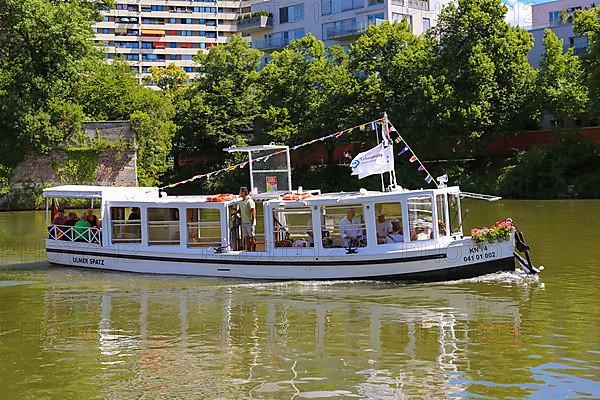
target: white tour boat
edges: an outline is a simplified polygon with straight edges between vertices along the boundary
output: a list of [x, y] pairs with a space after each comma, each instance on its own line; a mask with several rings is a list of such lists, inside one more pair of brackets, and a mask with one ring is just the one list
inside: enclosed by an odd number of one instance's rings
[[[97, 206], [96, 213], [102, 223], [98, 228], [49, 223], [46, 253], [51, 264], [131, 272], [241, 278], [267, 280], [320, 280], [343, 279], [408, 280], [447, 280], [478, 276], [494, 272], [515, 270], [515, 256], [525, 272], [538, 272], [531, 262], [520, 232], [511, 233], [506, 240], [476, 242], [463, 234], [461, 198], [476, 197], [494, 200], [498, 198], [461, 192], [458, 186], [446, 186], [444, 177], [438, 178], [437, 188], [408, 190], [396, 185], [392, 167], [388, 169], [390, 184], [385, 190], [332, 193], [322, 193], [318, 190], [292, 190], [289, 147], [269, 145], [225, 149], [230, 152], [245, 152], [250, 160], [237, 166], [249, 165], [251, 196], [257, 205], [256, 251], [246, 251], [240, 230], [239, 209], [242, 198], [236, 195], [206, 195], [178, 196], [168, 195], [159, 188], [90, 186], [70, 185], [47, 188], [42, 194], [48, 199], [85, 198]], [[393, 146], [388, 133], [394, 130], [385, 118], [376, 121], [382, 128], [382, 152]], [[515, 252], [515, 243], [518, 250], [525, 252], [526, 259]], [[353, 161], [353, 170], [359, 165]]]

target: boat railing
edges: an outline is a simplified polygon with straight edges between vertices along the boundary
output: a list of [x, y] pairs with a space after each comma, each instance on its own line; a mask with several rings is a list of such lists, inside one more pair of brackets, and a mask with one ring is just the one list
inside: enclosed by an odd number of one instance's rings
[[51, 240], [58, 240], [76, 242], [81, 242], [95, 244], [101, 244], [102, 231], [101, 228], [91, 227], [79, 227], [67, 225], [50, 225], [48, 228], [48, 238]]

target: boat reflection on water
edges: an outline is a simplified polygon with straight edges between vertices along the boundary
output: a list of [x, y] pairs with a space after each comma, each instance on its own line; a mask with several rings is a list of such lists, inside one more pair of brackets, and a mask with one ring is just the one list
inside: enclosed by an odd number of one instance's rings
[[[495, 367], [507, 363], [506, 356], [525, 350], [520, 308], [541, 288], [536, 277], [522, 278], [513, 273], [449, 284], [407, 285], [362, 282], [314, 283], [249, 283], [207, 279], [184, 279], [99, 273], [102, 288], [79, 290], [52, 287], [45, 291], [46, 324], [90, 324], [85, 333], [66, 343], [45, 343], [45, 351], [85, 351], [95, 355], [89, 361], [97, 364], [93, 378], [101, 393], [119, 393], [119, 398], [132, 398], [150, 390], [157, 397], [194, 395], [199, 398], [312, 398], [354, 396], [374, 398], [398, 398], [404, 396], [445, 397], [449, 393], [460, 396], [468, 393], [489, 394], [496, 389], [505, 394], [524, 395], [526, 389], [496, 381]], [[508, 362], [524, 370], [510, 383], [531, 382], [530, 370], [534, 361], [525, 354]], [[51, 274], [60, 275], [62, 269], [53, 269]]]

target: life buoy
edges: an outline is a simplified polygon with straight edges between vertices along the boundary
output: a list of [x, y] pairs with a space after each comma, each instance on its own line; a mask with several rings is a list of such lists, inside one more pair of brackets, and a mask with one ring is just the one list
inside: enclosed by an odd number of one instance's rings
[[210, 196], [207, 198], [207, 202], [225, 202], [233, 200], [235, 196], [232, 194], [217, 194], [219, 195]]
[[313, 196], [309, 193], [305, 192], [306, 193], [289, 193], [282, 196], [282, 199], [285, 200], [301, 200], [306, 199], [311, 197]]

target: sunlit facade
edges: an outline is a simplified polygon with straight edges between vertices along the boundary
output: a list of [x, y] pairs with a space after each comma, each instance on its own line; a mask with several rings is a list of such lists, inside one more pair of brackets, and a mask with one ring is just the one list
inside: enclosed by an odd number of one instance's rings
[[127, 61], [140, 79], [149, 74], [149, 69], [153, 66], [164, 66], [174, 63], [183, 68], [192, 78], [197, 72], [197, 67], [192, 58], [197, 53], [217, 45], [227, 43], [236, 32], [236, 20], [239, 14], [250, 10], [250, 1], [170, 0], [116, 0], [114, 8], [105, 11], [103, 15], [104, 19], [94, 26], [97, 41], [104, 46], [107, 58], [111, 60], [120, 57]]

